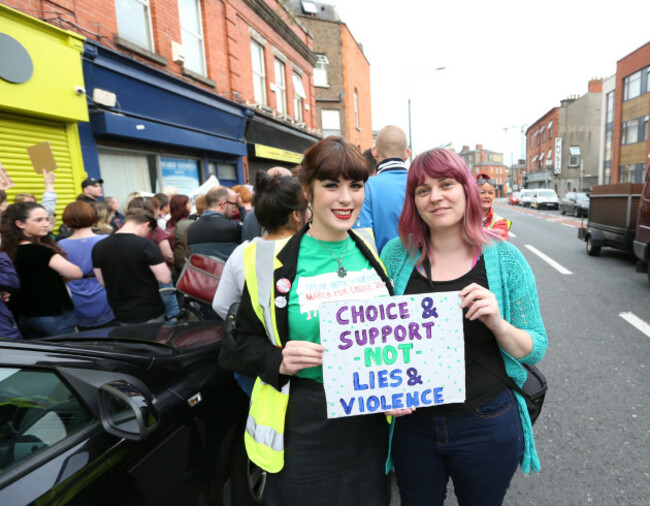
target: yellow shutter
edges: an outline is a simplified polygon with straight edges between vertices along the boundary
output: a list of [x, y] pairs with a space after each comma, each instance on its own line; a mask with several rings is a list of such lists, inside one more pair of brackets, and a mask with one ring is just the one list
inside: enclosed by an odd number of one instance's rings
[[13, 203], [14, 197], [17, 193], [33, 193], [40, 202], [44, 189], [43, 176], [34, 172], [26, 147], [47, 141], [51, 144], [57, 167], [54, 187], [58, 196], [57, 205], [57, 222], [60, 223], [63, 210], [68, 203], [76, 199], [81, 191], [80, 184], [85, 176], [77, 127], [76, 123], [68, 123], [39, 119], [23, 116], [0, 113], [0, 161], [16, 185], [7, 191], [9, 204]]

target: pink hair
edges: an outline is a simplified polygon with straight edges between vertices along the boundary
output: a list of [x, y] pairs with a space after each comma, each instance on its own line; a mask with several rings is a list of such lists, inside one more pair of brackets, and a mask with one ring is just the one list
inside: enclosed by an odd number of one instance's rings
[[430, 254], [430, 230], [421, 218], [415, 205], [414, 196], [416, 187], [423, 183], [427, 175], [433, 178], [452, 178], [462, 185], [466, 199], [466, 205], [463, 223], [463, 239], [467, 244], [475, 247], [480, 253], [484, 244], [498, 236], [484, 229], [482, 222], [483, 216], [480, 201], [480, 193], [475, 180], [463, 159], [453, 152], [439, 147], [425, 152], [416, 157], [409, 169], [406, 190], [406, 196], [398, 226], [399, 234], [402, 243], [410, 252], [414, 258], [419, 249], [421, 253], [416, 263], [418, 266]]

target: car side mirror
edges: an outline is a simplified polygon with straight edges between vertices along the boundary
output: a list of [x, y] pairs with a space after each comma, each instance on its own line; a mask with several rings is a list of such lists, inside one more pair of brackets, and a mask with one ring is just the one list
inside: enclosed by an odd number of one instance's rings
[[137, 441], [145, 439], [156, 427], [158, 423], [158, 417], [150, 401], [140, 389], [125, 381], [120, 380], [104, 384], [99, 388], [100, 400], [99, 398], [100, 416], [104, 429], [109, 433], [118, 437]]

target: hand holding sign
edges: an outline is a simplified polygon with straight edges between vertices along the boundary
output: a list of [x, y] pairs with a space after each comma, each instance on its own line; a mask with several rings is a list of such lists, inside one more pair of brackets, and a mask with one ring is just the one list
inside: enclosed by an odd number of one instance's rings
[[301, 370], [307, 368], [321, 365], [323, 354], [326, 348], [322, 345], [305, 341], [297, 340], [295, 341], [288, 341], [282, 352], [283, 360], [280, 366], [280, 373], [287, 375], [294, 375]]
[[461, 302], [460, 307], [467, 308], [466, 318], [470, 320], [478, 319], [486, 325], [493, 333], [497, 334], [508, 323], [501, 317], [495, 294], [487, 289], [475, 283], [472, 283], [460, 291]]

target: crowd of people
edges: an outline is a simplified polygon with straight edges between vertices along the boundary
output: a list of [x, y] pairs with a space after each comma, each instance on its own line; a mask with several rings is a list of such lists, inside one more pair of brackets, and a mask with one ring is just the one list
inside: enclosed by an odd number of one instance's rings
[[[245, 439], [249, 459], [268, 472], [264, 501], [269, 505], [388, 505], [390, 497], [386, 470], [394, 466], [402, 505], [443, 504], [450, 478], [459, 504], [501, 505], [517, 466], [527, 473], [541, 469], [525, 401], [499, 378], [507, 376], [521, 386], [527, 377], [522, 363], [537, 363], [548, 346], [533, 275], [522, 254], [507, 239], [511, 223], [493, 213], [494, 182], [484, 174], [475, 179], [460, 156], [440, 147], [421, 154], [407, 167], [410, 154], [403, 130], [390, 125], [379, 132], [374, 147], [363, 155], [343, 137], [327, 137], [306, 150], [301, 164], [292, 171], [278, 166], [256, 174], [254, 186], [215, 187], [193, 200], [182, 194], [129, 195], [122, 216], [117, 199], [102, 196], [102, 179], [85, 179], [79, 198], [66, 206], [58, 235], [53, 235], [54, 176], [45, 174], [46, 191], [40, 204], [28, 196], [10, 205], [1, 203], [0, 318], [4, 336], [31, 338], [123, 324], [157, 322], [178, 318], [180, 310], [172, 288], [190, 254], [208, 255], [226, 261], [222, 277], [205, 318], [223, 319], [237, 303], [235, 350], [251, 372], [235, 376], [251, 399]], [[464, 317], [466, 400], [461, 403], [394, 409], [386, 413], [328, 419], [322, 369], [325, 348], [320, 342], [319, 305], [309, 286], [332, 287], [331, 293], [347, 294], [327, 301], [348, 300], [352, 292], [363, 298], [456, 291]], [[357, 290], [361, 283], [373, 290]]]

